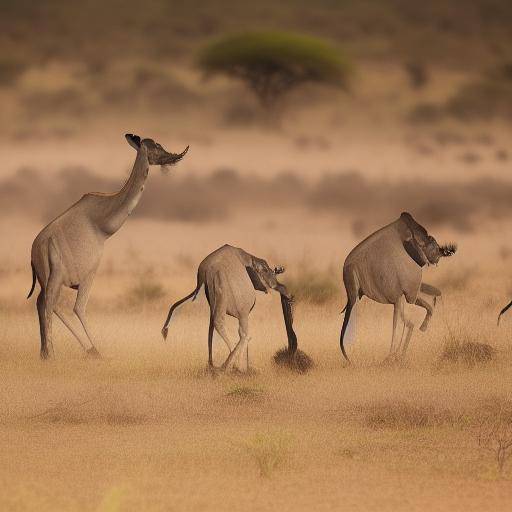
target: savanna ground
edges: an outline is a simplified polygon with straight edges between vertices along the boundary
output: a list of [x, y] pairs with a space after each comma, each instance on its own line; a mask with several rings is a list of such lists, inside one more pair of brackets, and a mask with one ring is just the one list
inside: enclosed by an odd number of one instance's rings
[[[405, 367], [381, 366], [388, 349], [392, 308], [363, 302], [357, 312], [357, 341], [347, 347], [355, 364], [344, 368], [338, 345], [343, 293], [339, 288], [339, 268], [332, 267], [352, 242], [352, 236], [342, 238], [332, 225], [316, 230], [315, 246], [305, 250], [301, 226], [286, 230], [277, 223], [278, 245], [261, 228], [246, 232], [234, 222], [228, 239], [280, 263], [282, 254], [289, 268], [282, 280], [298, 291], [295, 322], [300, 346], [317, 364], [307, 376], [276, 369], [271, 356], [286, 340], [278, 297], [260, 294], [251, 322], [250, 359], [260, 372], [250, 378], [210, 377], [205, 371], [208, 310], [204, 297], [179, 309], [165, 344], [159, 335], [169, 302], [189, 292], [195, 284], [195, 266], [204, 254], [219, 245], [221, 226], [184, 226], [130, 221], [109, 246], [91, 301], [90, 318], [103, 361], [85, 361], [78, 346], [56, 322], [55, 361], [41, 363], [38, 358], [38, 330], [34, 305], [22, 299], [31, 278], [25, 264], [2, 273], [1, 344], [1, 432], [3, 459], [1, 504], [4, 510], [294, 510], [506, 510], [511, 496], [512, 460], [500, 474], [495, 454], [479, 446], [478, 437], [489, 418], [512, 419], [512, 359], [509, 318], [499, 330], [495, 325], [496, 313], [507, 293], [501, 275], [508, 263], [498, 255], [475, 250], [471, 258], [489, 265], [467, 263], [463, 258], [475, 243], [475, 236], [459, 237], [460, 254], [427, 271], [428, 281], [440, 286], [445, 294], [427, 332], [415, 334]], [[451, 340], [489, 343], [497, 352], [491, 363], [439, 362]], [[227, 354], [221, 340], [215, 338], [215, 359], [218, 364]], [[330, 251], [339, 258], [327, 262], [319, 256]], [[137, 238], [145, 248], [129, 251]], [[157, 234], [165, 229], [168, 235], [164, 241]], [[410, 311], [420, 322], [422, 312]], [[288, 254], [306, 252], [300, 259]], [[175, 243], [184, 236], [188, 244]]]
[[[500, 469], [492, 443], [512, 429], [512, 314], [496, 327], [497, 312], [510, 298], [511, 226], [510, 81], [497, 85], [495, 71], [509, 57], [511, 8], [509, 2], [471, 2], [462, 10], [457, 2], [436, 1], [420, 6], [398, 0], [366, 2], [234, 2], [177, 4], [155, 1], [143, 9], [139, 5], [89, 2], [79, 14], [75, 4], [56, 0], [32, 6], [30, 2], [0, 2], [0, 42], [6, 50], [0, 60], [0, 207], [0, 447], [0, 509], [53, 511], [212, 510], [508, 510], [512, 497], [512, 457]], [[34, 299], [24, 300], [30, 286], [30, 244], [41, 227], [87, 191], [119, 189], [135, 155], [122, 136], [127, 131], [151, 137], [175, 152], [190, 144], [190, 154], [166, 177], [153, 168], [140, 205], [120, 232], [109, 241], [90, 299], [89, 318], [103, 360], [85, 361], [79, 347], [55, 318], [54, 361], [41, 363]], [[427, 333], [415, 332], [404, 366], [382, 366], [390, 343], [392, 308], [364, 301], [357, 308], [357, 339], [347, 346], [354, 365], [343, 365], [338, 340], [345, 298], [340, 271], [348, 251], [372, 230], [395, 219], [406, 208], [441, 242], [457, 241], [458, 254], [425, 271], [425, 280], [444, 291]], [[315, 368], [304, 376], [275, 368], [271, 357], [286, 341], [278, 296], [259, 294], [251, 320], [250, 359], [259, 372], [248, 378], [206, 374], [208, 310], [204, 296], [178, 310], [165, 343], [159, 334], [170, 304], [194, 289], [196, 267], [205, 255], [227, 242], [288, 268], [282, 279], [296, 295], [295, 325], [300, 347], [314, 359]], [[357, 67], [350, 93], [305, 86], [285, 101], [281, 123], [271, 126], [242, 85], [221, 78], [205, 82], [193, 64], [194, 51], [207, 39], [230, 30], [260, 26], [291, 29], [328, 37], [344, 48]], [[466, 341], [491, 346], [490, 361], [442, 358]], [[411, 61], [426, 69], [428, 80], [419, 88], [412, 86], [406, 68]], [[223, 343], [214, 338], [216, 364], [227, 355]], [[423, 310], [408, 308], [419, 326]], [[71, 304], [71, 290], [61, 299]]]

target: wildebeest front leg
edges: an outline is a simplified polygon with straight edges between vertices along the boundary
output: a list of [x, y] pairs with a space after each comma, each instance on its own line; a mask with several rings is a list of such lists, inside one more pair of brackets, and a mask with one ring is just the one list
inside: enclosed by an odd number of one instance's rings
[[442, 293], [439, 289], [429, 284], [425, 283], [421, 283], [420, 290], [420, 292], [426, 295], [434, 297], [433, 298], [433, 303], [435, 307], [437, 300], [437, 299], [441, 297]]
[[393, 359], [400, 348], [404, 332], [405, 325], [404, 322], [404, 315], [405, 299], [404, 295], [401, 295], [397, 302], [394, 305], [392, 338], [391, 343], [390, 350], [388, 358]]
[[418, 297], [415, 302], [415, 304], [426, 309], [426, 315], [424, 320], [420, 327], [420, 331], [425, 332], [428, 326], [428, 325], [433, 313], [433, 309], [431, 305], [420, 297]]
[[78, 318], [83, 328], [90, 346], [84, 348], [88, 357], [98, 358], [100, 355], [92, 341], [86, 317], [86, 310], [90, 292], [94, 277], [94, 273], [91, 273], [79, 286], [76, 300], [73, 311]]
[[414, 329], [414, 323], [409, 320], [405, 320], [405, 327], [406, 331], [405, 334], [405, 338], [403, 342], [403, 347], [401, 351], [401, 357], [404, 358], [410, 342]]

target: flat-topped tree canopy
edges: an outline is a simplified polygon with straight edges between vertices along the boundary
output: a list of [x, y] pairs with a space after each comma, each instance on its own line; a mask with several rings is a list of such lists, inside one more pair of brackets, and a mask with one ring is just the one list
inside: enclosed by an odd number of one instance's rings
[[264, 106], [270, 106], [280, 97], [291, 89], [305, 83], [316, 83], [329, 85], [347, 89], [352, 67], [346, 56], [337, 48], [328, 42], [317, 38], [300, 34], [276, 31], [253, 31], [223, 36], [206, 45], [199, 53], [198, 64], [206, 74], [223, 74], [245, 81]]

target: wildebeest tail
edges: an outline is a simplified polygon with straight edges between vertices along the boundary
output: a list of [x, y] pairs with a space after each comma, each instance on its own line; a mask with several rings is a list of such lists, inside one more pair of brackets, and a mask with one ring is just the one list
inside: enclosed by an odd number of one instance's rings
[[168, 326], [170, 322], [172, 315], [176, 308], [188, 300], [192, 298], [194, 301], [202, 285], [198, 278], [198, 282], [196, 288], [188, 295], [174, 303], [170, 308], [165, 322], [161, 332], [164, 339], [164, 341], [167, 337], [168, 331]]
[[500, 324], [500, 320], [502, 315], [512, 306], [512, 301], [502, 309], [498, 317], [497, 323]]
[[35, 288], [36, 280], [36, 275], [35, 268], [33, 262], [31, 262], [32, 274], [32, 284], [31, 288], [27, 297], [27, 299], [31, 297]]

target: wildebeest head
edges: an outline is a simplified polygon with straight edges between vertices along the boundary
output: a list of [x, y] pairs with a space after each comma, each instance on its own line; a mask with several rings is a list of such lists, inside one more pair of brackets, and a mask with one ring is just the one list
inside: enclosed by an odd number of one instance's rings
[[423, 266], [429, 264], [437, 264], [441, 257], [448, 257], [452, 255], [456, 252], [457, 248], [455, 244], [439, 245], [435, 238], [429, 234], [425, 228], [415, 221], [411, 214], [403, 212], [400, 217], [406, 229], [402, 231], [402, 242], [405, 249], [409, 255], [418, 265]]
[[160, 144], [149, 138], [143, 139], [136, 135], [130, 134], [126, 134], [125, 137], [129, 144], [137, 150], [143, 145], [147, 151], [148, 161], [150, 165], [161, 165], [162, 167], [173, 165], [180, 161], [188, 151], [189, 147], [188, 145], [184, 151], [178, 154], [167, 152]]

